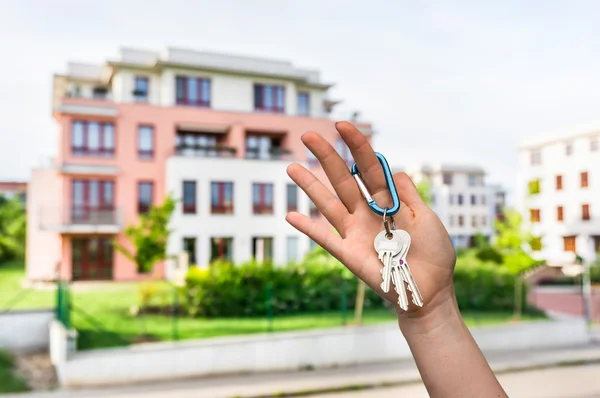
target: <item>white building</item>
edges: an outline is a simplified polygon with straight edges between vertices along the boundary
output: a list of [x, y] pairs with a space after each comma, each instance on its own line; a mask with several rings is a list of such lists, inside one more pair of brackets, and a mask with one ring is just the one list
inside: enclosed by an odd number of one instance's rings
[[573, 263], [577, 254], [587, 261], [594, 260], [600, 246], [600, 153], [599, 149], [600, 127], [584, 127], [539, 138], [527, 139], [520, 148], [518, 182], [518, 207], [523, 216], [525, 226], [531, 229], [532, 234], [540, 237], [540, 241], [533, 243], [536, 257], [547, 260], [549, 265], [567, 265]]
[[425, 165], [406, 169], [407, 173], [417, 182], [424, 178], [430, 181], [431, 206], [446, 227], [455, 247], [468, 247], [474, 245], [476, 234], [480, 233], [488, 239], [493, 235], [494, 229], [495, 202], [492, 191], [486, 187], [484, 180], [485, 172], [480, 166], [442, 164], [440, 165]]

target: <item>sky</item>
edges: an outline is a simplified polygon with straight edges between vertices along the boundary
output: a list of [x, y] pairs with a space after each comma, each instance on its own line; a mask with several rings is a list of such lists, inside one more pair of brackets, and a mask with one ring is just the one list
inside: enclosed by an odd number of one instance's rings
[[348, 118], [353, 111], [359, 111], [361, 119], [372, 122], [375, 130], [374, 145], [395, 165], [422, 163], [453, 163], [482, 165], [487, 172], [487, 182], [504, 184], [511, 193], [515, 188], [518, 147], [524, 137], [600, 120], [600, 2], [590, 1], [434, 1], [274, 0], [164, 1], [112, 0], [96, 1], [74, 0], [0, 0], [0, 178], [29, 179], [30, 171], [51, 157], [57, 150], [57, 127], [50, 114], [52, 74], [65, 72], [67, 61], [99, 63], [116, 56], [120, 46], [159, 50], [169, 46], [289, 60], [297, 66], [321, 70], [323, 81], [335, 83], [329, 97], [344, 100], [335, 113], [336, 118]]

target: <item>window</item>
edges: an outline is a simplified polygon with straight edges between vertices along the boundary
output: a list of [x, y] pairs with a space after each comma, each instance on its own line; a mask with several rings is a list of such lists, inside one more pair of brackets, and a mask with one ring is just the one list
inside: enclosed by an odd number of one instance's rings
[[532, 195], [540, 193], [541, 189], [540, 186], [540, 179], [537, 179], [529, 181], [528, 186], [529, 194]]
[[459, 226], [464, 226], [464, 217], [463, 215], [459, 215], [458, 218], [458, 222]]
[[459, 206], [463, 205], [464, 199], [462, 194], [458, 194], [458, 204]]
[[101, 223], [110, 224], [116, 222], [114, 207], [115, 196], [114, 191], [114, 182], [106, 180], [73, 180], [72, 184], [71, 201], [71, 222], [76, 223]]
[[481, 205], [486, 205], [486, 197], [487, 196], [483, 195], [481, 197]]
[[269, 237], [254, 237], [253, 240], [253, 257], [257, 262], [262, 263], [269, 263], [273, 261], [273, 238]]
[[471, 205], [476, 205], [476, 196], [472, 194], [471, 197]]
[[315, 155], [307, 148], [306, 147], [307, 155], [307, 161], [310, 167], [317, 167], [319, 166], [319, 162]]
[[454, 215], [450, 215], [449, 218], [449, 224], [450, 226], [454, 226], [455, 220], [455, 219]]
[[133, 95], [135, 100], [139, 102], [148, 102], [149, 86], [149, 81], [148, 77], [142, 76], [136, 76], [134, 82], [134, 86]]
[[533, 150], [531, 153], [531, 159], [530, 157], [531, 163], [531, 165], [540, 165], [542, 162], [541, 150]]
[[542, 248], [542, 242], [541, 237], [533, 237], [530, 243], [531, 249], [534, 251], [540, 251]]
[[183, 214], [196, 214], [196, 181], [183, 181]]
[[481, 217], [481, 226], [483, 227], [487, 226], [487, 218], [485, 215]]
[[287, 210], [288, 212], [293, 211], [297, 211], [298, 209], [298, 188], [296, 184], [287, 184]]
[[468, 177], [469, 186], [476, 186], [478, 181], [477, 180], [477, 175], [475, 174], [469, 174]]
[[530, 220], [533, 224], [534, 223], [540, 222], [540, 210], [538, 209], [530, 209]]
[[595, 137], [590, 140], [590, 151], [594, 152], [598, 150], [599, 145], [598, 144], [598, 139]]
[[106, 99], [108, 95], [108, 88], [104, 87], [94, 87], [92, 91], [92, 97], [95, 99]]
[[453, 175], [450, 173], [443, 173], [443, 184], [446, 185], [452, 185]]
[[310, 112], [310, 98], [309, 93], [305, 92], [299, 92], [297, 97], [298, 109], [298, 115], [303, 116], [308, 116]]
[[564, 210], [563, 206], [557, 206], [557, 221], [564, 221]]
[[277, 113], [284, 113], [285, 109], [285, 88], [282, 86], [272, 85], [254, 84], [254, 106], [255, 110], [272, 112]]
[[138, 182], [138, 214], [144, 214], [148, 213], [153, 203], [153, 182]]
[[563, 188], [563, 182], [562, 175], [557, 175], [556, 178], [556, 190], [562, 190]]
[[452, 205], [454, 204], [454, 195], [450, 194], [449, 197], [449, 204]]
[[216, 238], [214, 236], [211, 240], [211, 246], [210, 261], [212, 262], [217, 260], [228, 261], [232, 261], [233, 257], [232, 255], [233, 247], [233, 238], [229, 237], [220, 237]]
[[576, 253], [576, 236], [564, 236], [563, 239], [564, 251]]
[[233, 214], [233, 182], [211, 182], [211, 214]]
[[472, 227], [476, 228], [477, 226], [477, 216], [473, 215], [472, 216], [472, 224], [471, 222]]
[[309, 202], [309, 215], [312, 219], [313, 218], [319, 217], [320, 213], [320, 212], [314, 202], [310, 201]]
[[183, 249], [188, 255], [188, 264], [191, 265], [196, 264], [196, 238], [190, 237], [186, 237], [184, 238], [183, 239]]
[[298, 248], [299, 238], [297, 237], [288, 236], [286, 239], [287, 258], [287, 262], [290, 263], [296, 263], [298, 260]]
[[588, 204], [582, 204], [582, 220], [586, 221], [589, 220], [590, 220], [590, 205]]
[[138, 157], [141, 159], [152, 159], [154, 156], [154, 130], [153, 126], [146, 125], [142, 125], [138, 127]]
[[573, 144], [571, 143], [567, 143], [565, 146], [565, 155], [567, 156], [571, 156], [573, 153]]
[[181, 76], [176, 76], [176, 104], [181, 105], [187, 105], [203, 107], [210, 107], [211, 101], [211, 84], [210, 79]]
[[336, 151], [345, 162], [348, 167], [352, 166], [354, 162], [354, 160], [350, 151], [350, 150], [343, 139], [339, 138], [336, 141], [336, 146], [335, 144]]
[[88, 156], [113, 157], [115, 152], [115, 132], [113, 123], [78, 121], [73, 121], [72, 126], [72, 141], [71, 146], [73, 155]]
[[251, 159], [271, 159], [277, 157], [278, 154], [281, 154], [281, 146], [280, 139], [265, 135], [248, 134], [246, 138], [246, 158]]
[[273, 184], [267, 183], [253, 183], [253, 208], [254, 214], [273, 214]]
[[233, 157], [237, 153], [236, 148], [223, 145], [221, 145], [221, 137], [216, 134], [199, 133], [195, 132], [178, 131], [176, 138], [176, 149], [178, 155], [189, 156], [227, 157]]
[[581, 172], [580, 176], [581, 186], [583, 188], [587, 188], [588, 186], [588, 172]]

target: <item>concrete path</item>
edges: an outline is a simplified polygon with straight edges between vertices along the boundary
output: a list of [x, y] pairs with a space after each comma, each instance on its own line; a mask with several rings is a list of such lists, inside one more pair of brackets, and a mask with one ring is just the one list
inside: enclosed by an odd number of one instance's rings
[[[397, 386], [412, 383], [421, 383], [415, 364], [411, 359], [392, 363], [289, 373], [262, 374], [178, 381], [137, 386], [128, 386], [94, 390], [73, 390], [26, 394], [26, 398], [98, 398], [102, 397], [121, 398], [231, 398], [236, 397], [240, 398], [280, 396], [313, 396], [318, 393], [348, 389], [367, 388], [371, 389], [383, 386]], [[600, 363], [600, 343], [580, 346], [531, 351], [489, 352], [485, 354], [496, 374], [568, 365], [580, 365], [588, 363]], [[23, 397], [23, 395], [5, 395], [4, 397]]]
[[[600, 373], [600, 364], [578, 366], [549, 368], [551, 369], [533, 370], [499, 375], [499, 381], [511, 398], [593, 398], [600, 397], [600, 385], [597, 381]], [[419, 383], [414, 385], [349, 392], [334, 393], [319, 397], [328, 398], [396, 398], [400, 397], [423, 398], [429, 397], [423, 384]], [[314, 395], [309, 397], [315, 398], [318, 396]]]

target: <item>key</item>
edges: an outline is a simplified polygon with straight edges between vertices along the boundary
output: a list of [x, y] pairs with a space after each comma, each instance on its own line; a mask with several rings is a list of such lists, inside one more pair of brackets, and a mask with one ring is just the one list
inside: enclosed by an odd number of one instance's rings
[[413, 303], [421, 308], [423, 305], [423, 300], [419, 290], [417, 286], [406, 259], [411, 240], [410, 236], [407, 231], [401, 230], [394, 231], [400, 236], [405, 246], [403, 248], [394, 259], [394, 263], [395, 267], [400, 269], [403, 279], [408, 285], [408, 290], [411, 291], [412, 299]]
[[388, 237], [386, 231], [381, 231], [376, 237], [374, 241], [375, 250], [378, 252], [378, 258], [383, 262], [383, 267], [381, 271], [383, 280], [381, 288], [385, 293], [389, 292], [390, 283], [392, 268], [392, 262], [395, 256], [399, 254], [402, 248], [402, 243], [399, 236], [391, 232], [391, 239]]
[[395, 290], [398, 295], [398, 301], [400, 308], [406, 311], [408, 308], [408, 300], [401, 272], [399, 268], [393, 265], [394, 258], [403, 251], [405, 250], [405, 242], [403, 242], [401, 236], [394, 231], [390, 231], [391, 238], [386, 231], [382, 231], [376, 236], [374, 245], [384, 266], [382, 272], [383, 281], [381, 285], [382, 291], [389, 292], [390, 280], [393, 281]]

